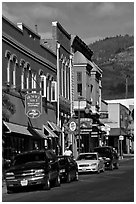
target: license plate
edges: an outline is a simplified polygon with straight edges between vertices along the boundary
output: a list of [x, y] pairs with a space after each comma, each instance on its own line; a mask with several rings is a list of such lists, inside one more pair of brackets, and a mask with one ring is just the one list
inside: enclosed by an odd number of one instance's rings
[[82, 171], [86, 171], [86, 168], [82, 168]]
[[28, 181], [26, 180], [22, 180], [21, 182], [21, 186], [27, 186], [28, 185]]

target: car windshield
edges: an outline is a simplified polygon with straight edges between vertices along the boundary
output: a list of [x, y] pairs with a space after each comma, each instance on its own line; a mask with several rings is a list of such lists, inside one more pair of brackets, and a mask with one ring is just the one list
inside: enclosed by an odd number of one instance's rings
[[40, 154], [29, 154], [19, 155], [16, 157], [15, 158], [13, 164], [13, 166], [18, 165], [24, 164], [30, 162], [40, 161], [44, 161], [45, 159], [45, 155], [42, 153], [38, 153]]
[[77, 160], [97, 160], [97, 155], [95, 154], [82, 154], [78, 156]]
[[100, 156], [106, 156], [111, 154], [111, 152], [109, 148], [95, 148], [94, 151], [99, 153]]

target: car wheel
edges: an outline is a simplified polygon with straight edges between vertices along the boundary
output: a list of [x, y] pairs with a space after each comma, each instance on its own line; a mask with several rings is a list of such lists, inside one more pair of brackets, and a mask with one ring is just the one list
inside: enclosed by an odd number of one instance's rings
[[78, 181], [79, 180], [78, 171], [76, 171], [75, 174], [75, 181]]
[[57, 177], [55, 180], [55, 187], [59, 187], [60, 185], [60, 176], [58, 174]]
[[69, 173], [68, 172], [66, 182], [69, 183], [71, 182], [71, 174]]
[[100, 172], [100, 170], [98, 166], [97, 174], [101, 173]]
[[49, 177], [47, 177], [45, 183], [45, 185], [43, 187], [44, 190], [50, 190], [51, 186], [50, 187], [50, 182]]
[[119, 165], [118, 161], [115, 165], [115, 169], [118, 169], [119, 167]]
[[7, 194], [9, 194], [13, 193], [13, 190], [11, 188], [7, 187]]

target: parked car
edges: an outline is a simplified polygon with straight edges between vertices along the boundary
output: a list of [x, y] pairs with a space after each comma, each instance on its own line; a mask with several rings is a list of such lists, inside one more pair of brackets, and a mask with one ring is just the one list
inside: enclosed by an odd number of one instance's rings
[[60, 169], [60, 176], [61, 180], [68, 182], [68, 183], [72, 181], [73, 180], [78, 181], [78, 167], [76, 161], [70, 156], [58, 156], [58, 158]]
[[94, 152], [98, 152], [101, 157], [103, 157], [103, 158], [105, 162], [105, 168], [107, 168], [111, 170], [113, 170], [113, 168], [114, 168], [118, 169], [119, 165], [119, 157], [117, 153], [113, 147], [109, 146], [101, 146], [103, 147], [98, 147], [94, 148]]
[[104, 161], [101, 157], [100, 159], [99, 156], [97, 152], [92, 153], [88, 152], [90, 153], [80, 153], [76, 160], [78, 165], [78, 171], [79, 173], [88, 172], [95, 172], [100, 173], [100, 171], [104, 171], [103, 172], [105, 171], [105, 166]]
[[15, 157], [12, 165], [10, 169], [7, 170], [5, 174], [7, 189], [7, 193], [11, 193], [13, 191], [18, 190], [21, 188], [26, 188], [31, 186], [40, 185], [45, 189], [49, 190], [51, 186], [51, 182], [54, 182], [55, 187], [56, 186], [60, 186], [59, 166], [57, 157], [52, 150], [33, 150], [27, 152], [21, 153]]

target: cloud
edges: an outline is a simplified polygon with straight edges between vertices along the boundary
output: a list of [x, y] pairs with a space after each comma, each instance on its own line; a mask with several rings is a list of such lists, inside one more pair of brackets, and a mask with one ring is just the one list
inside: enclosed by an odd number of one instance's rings
[[67, 18], [66, 14], [59, 9], [60, 8], [55, 8], [48, 6], [43, 3], [38, 3], [33, 2], [33, 4], [29, 2], [13, 2], [11, 3], [3, 3], [2, 11], [4, 16], [9, 18], [10, 17], [14, 20], [15, 18], [15, 22], [17, 19], [21, 19], [25, 21], [25, 23], [31, 21], [32, 21], [35, 19], [40, 20], [44, 19], [47, 20], [60, 18], [64, 19], [68, 19]]
[[10, 21], [15, 22], [18, 20], [18, 17], [15, 15], [10, 14], [8, 6], [4, 3], [2, 3], [2, 15], [3, 15], [10, 20]]
[[116, 8], [114, 4], [115, 3], [109, 3], [105, 2], [100, 4], [99, 5], [97, 8], [98, 15], [104, 16], [103, 15], [105, 16], [110, 15], [117, 13], [116, 12]]
[[98, 3], [93, 3], [91, 4], [90, 2], [90, 7], [88, 4], [88, 12], [90, 8], [90, 12], [89, 12], [91, 16], [95, 17], [97, 19], [109, 17], [114, 18], [112, 17], [118, 18], [125, 15], [130, 14], [131, 11], [132, 13], [132, 9], [131, 9], [133, 5], [131, 1], [129, 5], [127, 1], [126, 3], [124, 2], [100, 2]]

